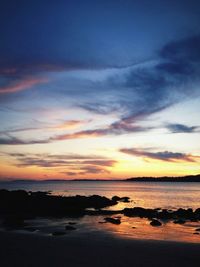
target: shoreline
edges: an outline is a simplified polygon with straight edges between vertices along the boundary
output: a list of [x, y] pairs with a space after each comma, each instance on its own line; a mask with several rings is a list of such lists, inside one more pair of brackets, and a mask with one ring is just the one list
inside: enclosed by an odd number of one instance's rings
[[168, 241], [142, 240], [131, 239], [127, 238], [115, 237], [108, 234], [104, 235], [105, 234], [92, 233], [83, 235], [60, 237], [48, 236], [11, 232], [0, 232], [0, 263], [1, 267], [10, 267], [27, 266], [31, 267], [50, 266], [61, 266], [75, 267], [84, 266], [93, 266], [97, 267], [116, 266], [120, 267], [131, 266], [137, 267], [150, 266], [155, 267], [159, 266], [168, 267], [185, 267], [191, 266], [195, 267], [199, 266], [200, 256], [200, 244]]
[[118, 210], [112, 210], [112, 206], [131, 203], [129, 197], [122, 197], [114, 196], [110, 198], [96, 195], [88, 196], [89, 197], [78, 195], [71, 197], [66, 197], [50, 195], [46, 192], [29, 192], [22, 190], [11, 191], [5, 190], [0, 190], [0, 224], [2, 228], [9, 230], [22, 230], [36, 232], [44, 232], [55, 235], [65, 235], [72, 231], [79, 235], [83, 232], [88, 232], [98, 230], [107, 231], [117, 236], [128, 236], [139, 239], [168, 240], [187, 241], [195, 243], [200, 243], [200, 207], [193, 211], [191, 208], [185, 209], [181, 208], [174, 210], [161, 209], [161, 208], [152, 209], [139, 207], [125, 208]]

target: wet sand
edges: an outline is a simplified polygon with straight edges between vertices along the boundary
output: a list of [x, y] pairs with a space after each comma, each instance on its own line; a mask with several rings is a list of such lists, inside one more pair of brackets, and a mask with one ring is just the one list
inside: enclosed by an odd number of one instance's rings
[[62, 267], [79, 267], [83, 266], [94, 267], [122, 267], [131, 266], [138, 267], [149, 266], [155, 267], [159, 266], [168, 267], [195, 267], [199, 266], [200, 258], [200, 244], [184, 243], [161, 241], [141, 240], [125, 239], [99, 233], [92, 233], [83, 235], [69, 236], [71, 235], [57, 237], [53, 236], [43, 236], [35, 234], [10, 232], [1, 231], [0, 234], [0, 266], [3, 267], [37, 267], [43, 266]]

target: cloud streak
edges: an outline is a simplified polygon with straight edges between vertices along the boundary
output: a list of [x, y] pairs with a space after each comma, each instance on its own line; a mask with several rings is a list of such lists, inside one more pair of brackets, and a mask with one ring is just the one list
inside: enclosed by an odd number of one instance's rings
[[143, 150], [132, 148], [123, 148], [119, 150], [121, 151], [120, 152], [130, 155], [138, 157], [141, 157], [145, 159], [150, 159], [162, 161], [175, 163], [180, 162], [195, 162], [199, 160], [200, 158], [200, 156], [195, 156], [193, 155], [176, 152], [164, 151], [154, 152], [150, 152], [146, 150], [143, 149]]
[[73, 129], [86, 124], [89, 121], [73, 120], [68, 120], [59, 124], [53, 125], [46, 124], [48, 125], [41, 124], [41, 126], [35, 127], [27, 127], [21, 128], [9, 129], [1, 131], [0, 132], [1, 135], [8, 135], [12, 133], [23, 132], [29, 131], [42, 130], [60, 130]]
[[172, 133], [194, 133], [199, 132], [199, 128], [200, 128], [199, 126], [189, 126], [182, 124], [169, 124], [165, 127]]
[[48, 81], [48, 80], [44, 78], [39, 78], [33, 77], [35, 78], [26, 78], [19, 81], [12, 82], [12, 83], [6, 86], [2, 87], [0, 87], [0, 94], [8, 94], [15, 93], [29, 89], [36, 85], [49, 82]]
[[[106, 174], [110, 173], [109, 168], [113, 167], [117, 162], [116, 160], [107, 159], [107, 158], [95, 155], [86, 155], [70, 154], [66, 155], [32, 154], [28, 154], [28, 155], [21, 153], [9, 153], [7, 155], [13, 158], [18, 162], [13, 164], [18, 167], [33, 167], [33, 166], [41, 168], [52, 168], [60, 171], [60, 172], [70, 176], [76, 175], [95, 174]], [[67, 169], [67, 171], [63, 171], [63, 169]]]

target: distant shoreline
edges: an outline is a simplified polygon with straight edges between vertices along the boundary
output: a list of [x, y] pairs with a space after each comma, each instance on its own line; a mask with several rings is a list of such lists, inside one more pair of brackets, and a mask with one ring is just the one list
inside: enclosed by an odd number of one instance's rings
[[64, 182], [173, 182], [182, 182], [186, 183], [191, 182], [200, 182], [200, 174], [196, 175], [192, 175], [175, 177], [166, 176], [162, 177], [135, 177], [123, 179], [72, 179], [68, 180], [62, 179], [55, 179], [35, 180], [34, 179], [28, 180], [24, 179], [8, 180], [4, 180], [0, 181], [0, 183], [13, 183], [17, 182], [33, 183], [37, 182], [41, 183], [45, 183]]

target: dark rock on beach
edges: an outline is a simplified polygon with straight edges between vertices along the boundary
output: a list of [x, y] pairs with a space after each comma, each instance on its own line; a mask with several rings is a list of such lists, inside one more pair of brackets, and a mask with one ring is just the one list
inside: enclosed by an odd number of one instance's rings
[[123, 197], [113, 196], [112, 199], [114, 201], [128, 203], [130, 202], [130, 198], [128, 197]]
[[107, 217], [103, 219], [107, 222], [111, 222], [110, 223], [118, 225], [122, 223], [121, 222], [120, 219], [116, 218]]
[[[48, 217], [46, 216], [61, 217], [67, 216], [74, 217], [80, 217], [86, 214], [86, 209], [91, 208], [98, 210], [109, 206], [116, 205], [118, 201], [110, 199], [106, 197], [96, 195], [88, 196], [74, 196], [66, 197], [50, 195], [49, 192], [27, 192], [23, 190], [7, 191], [9, 190], [0, 190], [0, 215], [7, 216], [9, 215], [22, 216], [23, 218], [28, 217], [30, 218], [35, 216]], [[21, 224], [16, 222], [15, 224]]]
[[156, 216], [157, 214], [156, 210], [152, 209], [147, 209], [139, 207], [136, 207], [132, 208], [125, 208], [123, 211], [124, 215], [130, 217], [135, 217], [148, 218], [152, 218]]
[[153, 226], [161, 226], [163, 224], [158, 220], [154, 219], [149, 223]]
[[174, 223], [177, 224], [185, 224], [186, 221], [182, 219], [177, 219], [179, 220], [175, 220]]

